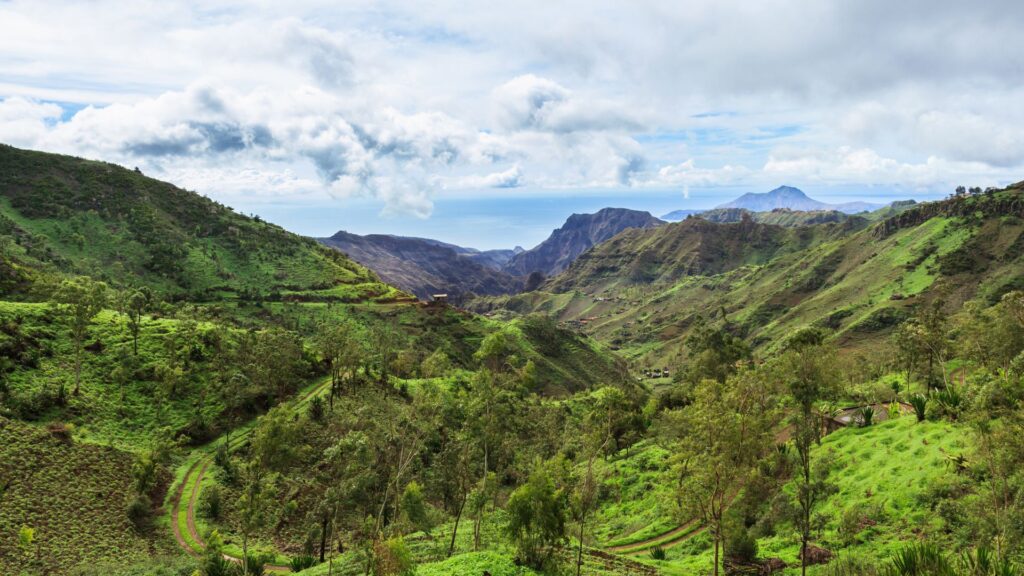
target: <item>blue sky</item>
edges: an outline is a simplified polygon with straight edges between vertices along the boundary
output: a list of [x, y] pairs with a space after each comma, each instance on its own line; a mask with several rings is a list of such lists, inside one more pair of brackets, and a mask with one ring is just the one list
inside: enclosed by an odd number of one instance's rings
[[1024, 51], [1012, 51], [1024, 22], [1024, 3], [1006, 0], [971, 4], [950, 0], [901, 2], [820, 0], [697, 0], [685, 3], [584, 1], [495, 3], [431, 0], [420, 3], [299, 0], [285, 4], [231, 0], [199, 2], [0, 1], [0, 143], [112, 161], [201, 193], [304, 234], [325, 235], [339, 229], [427, 236], [482, 248], [536, 244], [571, 213], [618, 205], [660, 213], [673, 209], [711, 207], [741, 194], [789, 183], [824, 201], [941, 197], [957, 185], [1000, 185], [1024, 179]]

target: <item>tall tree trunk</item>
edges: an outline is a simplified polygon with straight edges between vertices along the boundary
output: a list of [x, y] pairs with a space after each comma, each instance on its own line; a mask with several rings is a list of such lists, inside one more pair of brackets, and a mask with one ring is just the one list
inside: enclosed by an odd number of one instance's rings
[[76, 343], [75, 366], [75, 387], [73, 393], [75, 396], [79, 395], [80, 389], [81, 356], [82, 348], [81, 343]]
[[328, 514], [325, 510], [322, 520], [321, 531], [321, 537], [319, 559], [321, 563], [325, 560], [326, 543], [327, 541], [328, 521], [329, 519]]
[[465, 506], [468, 499], [469, 491], [465, 491], [461, 502], [458, 508], [456, 516], [452, 535], [447, 555], [450, 559], [453, 553], [460, 520]]
[[582, 512], [579, 525], [578, 540], [577, 563], [576, 576], [580, 576], [581, 574], [583, 547], [583, 542], [587, 510], [585, 507]]
[[719, 539], [719, 535], [716, 533], [714, 537], [714, 576], [719, 576], [719, 545], [720, 547]]

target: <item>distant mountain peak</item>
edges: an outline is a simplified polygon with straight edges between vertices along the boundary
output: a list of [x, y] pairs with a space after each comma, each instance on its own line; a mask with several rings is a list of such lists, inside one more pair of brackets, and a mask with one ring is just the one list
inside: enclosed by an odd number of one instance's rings
[[562, 271], [583, 252], [629, 228], [646, 228], [658, 226], [665, 223], [647, 212], [623, 208], [606, 207], [594, 213], [573, 214], [543, 242], [534, 248], [517, 254], [510, 259], [503, 269], [508, 273], [518, 276], [526, 276], [533, 272], [540, 272], [546, 276], [550, 276]]
[[823, 211], [834, 210], [846, 213], [854, 213], [882, 207], [881, 205], [870, 204], [865, 202], [851, 202], [839, 204], [832, 204], [819, 201], [809, 197], [801, 189], [788, 185], [783, 185], [765, 193], [747, 193], [730, 202], [717, 206], [718, 209], [740, 208], [754, 212], [768, 212], [778, 209], [787, 209], [797, 211]]

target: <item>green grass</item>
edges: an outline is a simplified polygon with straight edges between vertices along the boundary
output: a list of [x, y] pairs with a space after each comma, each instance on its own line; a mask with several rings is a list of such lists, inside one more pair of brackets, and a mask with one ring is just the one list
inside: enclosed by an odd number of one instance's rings
[[110, 447], [65, 442], [42, 429], [0, 417], [0, 462], [4, 463], [0, 476], [0, 484], [10, 483], [0, 500], [0, 574], [17, 574], [26, 565], [20, 564], [24, 554], [17, 547], [17, 533], [23, 524], [34, 528], [45, 567], [58, 573], [66, 573], [77, 566], [115, 561], [122, 564], [144, 560], [155, 554], [181, 555], [168, 530], [155, 525], [150, 531], [138, 532], [127, 517], [126, 506], [134, 494], [131, 471], [132, 455]]
[[[815, 510], [829, 519], [815, 544], [845, 555], [858, 554], [877, 559], [885, 558], [909, 541], [939, 530], [940, 523], [936, 512], [923, 503], [930, 486], [955, 472], [947, 463], [946, 456], [970, 451], [969, 432], [965, 426], [942, 421], [918, 423], [912, 414], [864, 428], [846, 428], [827, 436], [813, 454], [817, 463], [828, 453], [835, 461], [828, 478], [838, 490]], [[711, 569], [711, 544], [706, 535], [699, 535], [688, 543], [668, 550], [668, 560], [663, 564], [683, 573], [696, 573]], [[780, 525], [775, 535], [759, 538], [759, 557], [779, 557], [795, 568], [787, 569], [786, 574], [798, 574], [799, 537], [791, 526]], [[863, 530], [852, 535], [842, 533], [840, 527], [843, 514], [851, 510], [861, 511], [869, 521]], [[791, 493], [793, 486], [788, 485], [783, 489]]]

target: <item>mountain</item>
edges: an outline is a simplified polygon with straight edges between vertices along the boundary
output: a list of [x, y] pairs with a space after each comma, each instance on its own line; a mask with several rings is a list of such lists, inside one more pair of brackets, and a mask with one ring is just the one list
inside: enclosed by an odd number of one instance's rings
[[372, 272], [328, 248], [255, 217], [244, 216], [208, 198], [112, 164], [0, 145], [0, 233], [13, 239], [0, 254], [0, 294], [24, 293], [56, 276], [71, 274], [88, 275], [116, 286], [144, 286], [168, 297], [197, 301], [221, 298], [225, 295], [276, 295], [282, 297], [308, 297], [312, 291], [330, 291], [330, 298], [349, 301], [404, 296], [380, 282]]
[[[339, 250], [378, 274], [382, 279], [425, 300], [438, 293], [446, 293], [457, 303], [472, 295], [498, 295], [518, 292], [526, 286], [532, 273], [536, 272], [545, 277], [558, 273], [589, 248], [627, 229], [657, 226], [665, 223], [645, 212], [616, 208], [605, 208], [593, 214], [574, 214], [546, 240], [532, 250], [514, 249], [480, 251], [431, 239], [385, 235], [357, 235], [341, 231], [329, 238], [317, 239], [323, 244]], [[537, 287], [535, 278], [530, 287]]]
[[[580, 256], [571, 266], [530, 293], [473, 302], [474, 311], [507, 310], [516, 313], [543, 311], [569, 323], [585, 326], [587, 333], [623, 350], [625, 354], [651, 367], [675, 360], [698, 314], [730, 326], [764, 353], [772, 353], [791, 332], [807, 325], [825, 328], [845, 351], [883, 353], [890, 331], [923, 304], [940, 299], [952, 310], [973, 299], [990, 306], [1004, 293], [1024, 286], [1024, 182], [999, 192], [927, 203], [904, 203], [876, 223], [855, 215], [824, 223], [762, 223], [756, 217], [820, 214], [815, 212], [762, 212], [738, 221], [716, 222], [700, 217], [651, 229], [627, 231]], [[736, 214], [730, 210], [711, 214]]]
[[522, 280], [498, 269], [516, 254], [514, 250], [499, 250], [482, 252], [428, 239], [387, 235], [358, 235], [340, 231], [329, 238], [319, 238], [320, 242], [342, 252], [375, 272], [385, 281], [411, 293], [423, 300], [429, 300], [433, 294], [446, 293], [456, 301], [469, 294], [493, 295], [512, 293], [521, 288]]
[[810, 198], [802, 191], [797, 188], [783, 185], [767, 193], [747, 193], [732, 201], [718, 206], [715, 208], [740, 208], [755, 212], [765, 212], [780, 208], [801, 211], [835, 210], [849, 214], [881, 208], [882, 205], [859, 202], [853, 202], [838, 204], [829, 204]]
[[691, 215], [698, 215], [706, 210], [695, 209], [681, 209], [672, 211], [661, 216], [660, 219], [669, 222], [675, 222], [680, 221]]
[[746, 218], [762, 224], [772, 224], [789, 227], [808, 226], [808, 225], [845, 222], [852, 219], [867, 223], [868, 220], [859, 216], [854, 216], [835, 210], [798, 211], [785, 208], [778, 208], [765, 212], [754, 212], [741, 208], [718, 208], [701, 212], [698, 217], [709, 221], [721, 223], [739, 222]]
[[547, 277], [560, 272], [570, 265], [575, 259], [593, 246], [611, 238], [629, 228], [651, 228], [660, 226], [665, 223], [646, 212], [620, 208], [605, 208], [593, 214], [572, 214], [562, 227], [553, 231], [549, 237], [536, 247], [513, 256], [503, 268], [505, 272], [518, 276], [526, 276], [537, 271]]

